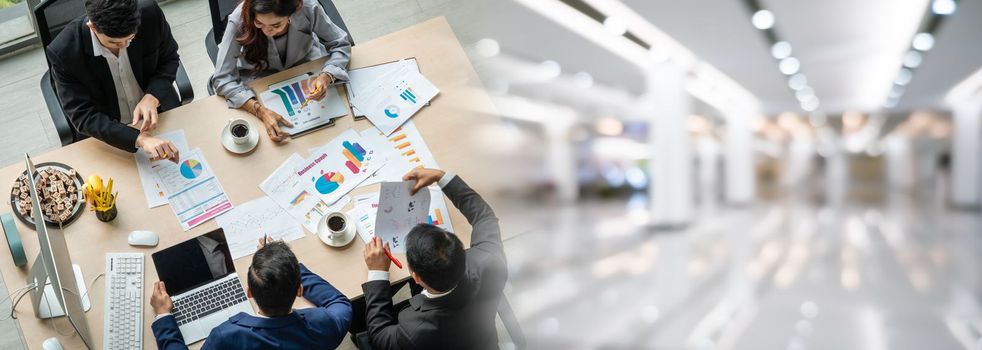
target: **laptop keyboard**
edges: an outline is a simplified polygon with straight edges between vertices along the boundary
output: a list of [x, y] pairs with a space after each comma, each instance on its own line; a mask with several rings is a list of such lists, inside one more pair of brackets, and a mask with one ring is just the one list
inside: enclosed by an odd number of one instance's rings
[[231, 278], [211, 287], [190, 294], [174, 301], [174, 308], [172, 312], [179, 326], [186, 324], [227, 308], [239, 303], [247, 301], [246, 295], [242, 287], [237, 278]]

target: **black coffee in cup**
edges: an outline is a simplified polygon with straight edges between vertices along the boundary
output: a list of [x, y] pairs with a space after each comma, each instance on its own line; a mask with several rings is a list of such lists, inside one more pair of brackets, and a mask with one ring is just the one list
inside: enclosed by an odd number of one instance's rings
[[340, 216], [335, 216], [329, 218], [327, 222], [328, 226], [331, 231], [337, 232], [343, 230], [345, 227], [345, 219]]
[[243, 124], [237, 124], [233, 126], [232, 125], [231, 131], [232, 135], [236, 137], [244, 137], [248, 135], [249, 130], [247, 126]]

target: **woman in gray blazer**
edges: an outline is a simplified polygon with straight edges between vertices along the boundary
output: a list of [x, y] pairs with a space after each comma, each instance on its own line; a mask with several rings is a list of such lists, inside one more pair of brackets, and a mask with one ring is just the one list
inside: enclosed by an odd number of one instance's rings
[[317, 92], [310, 97], [319, 100], [326, 96], [327, 88], [336, 83], [342, 83], [348, 80], [347, 67], [350, 57], [351, 44], [346, 39], [347, 33], [331, 21], [317, 0], [244, 0], [228, 18], [228, 23], [218, 53], [215, 73], [210, 83], [217, 94], [225, 97], [230, 108], [237, 108], [253, 114], [264, 124], [271, 140], [278, 142], [285, 140], [288, 134], [280, 130], [279, 124], [293, 126], [281, 116], [258, 103], [255, 93], [247, 86], [249, 81], [316, 59], [327, 56], [319, 75], [312, 79], [312, 86]]

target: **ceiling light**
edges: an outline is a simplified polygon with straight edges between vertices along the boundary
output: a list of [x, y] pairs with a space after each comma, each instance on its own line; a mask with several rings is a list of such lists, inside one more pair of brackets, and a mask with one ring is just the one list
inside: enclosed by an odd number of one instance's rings
[[492, 57], [498, 55], [500, 52], [500, 45], [495, 39], [486, 38], [478, 41], [475, 45], [475, 49], [478, 54], [484, 57]]
[[905, 90], [904, 86], [894, 85], [888, 94], [888, 98], [896, 99], [902, 96], [905, 91]]
[[801, 73], [793, 74], [789, 79], [788, 83], [790, 88], [794, 90], [799, 90], [807, 87], [807, 79], [805, 75]]
[[899, 71], [894, 83], [898, 85], [903, 86], [907, 85], [912, 79], [912, 71], [906, 68], [904, 68]]
[[957, 3], [953, 0], [934, 0], [932, 4], [932, 10], [935, 14], [942, 15], [949, 15], [955, 12], [957, 8]]
[[542, 62], [539, 66], [542, 75], [549, 79], [558, 77], [561, 73], [561, 69], [560, 65], [556, 62], [551, 60], [547, 60]]
[[771, 51], [772, 56], [776, 59], [782, 59], [786, 58], [790, 56], [792, 52], [791, 44], [785, 41], [781, 41], [776, 43], [772, 46]]
[[810, 87], [806, 87], [796, 91], [795, 95], [796, 97], [799, 101], [803, 101], [810, 97], [814, 97], [814, 90]]
[[792, 75], [798, 72], [800, 68], [800, 63], [797, 58], [792, 57], [788, 57], [780, 61], [779, 65], [779, 69], [783, 74], [788, 75]]
[[612, 34], [620, 36], [627, 32], [627, 25], [617, 17], [612, 16], [607, 18], [602, 22], [608, 32]]
[[805, 101], [801, 102], [801, 108], [806, 111], [811, 112], [817, 110], [820, 104], [820, 102], [817, 98], [813, 98]]
[[581, 88], [587, 89], [593, 86], [594, 82], [593, 77], [589, 73], [583, 72], [578, 72], [573, 77], [576, 85]]
[[774, 25], [775, 19], [773, 13], [767, 10], [760, 10], [753, 14], [752, 18], [752, 22], [754, 26], [758, 29], [763, 30], [770, 29]]
[[921, 53], [917, 51], [908, 51], [905, 55], [903, 59], [903, 66], [910, 68], [916, 68], [922, 63], [923, 57]]
[[912, 41], [912, 45], [914, 49], [922, 51], [928, 51], [933, 47], [934, 43], [934, 38], [932, 34], [923, 32], [915, 35]]

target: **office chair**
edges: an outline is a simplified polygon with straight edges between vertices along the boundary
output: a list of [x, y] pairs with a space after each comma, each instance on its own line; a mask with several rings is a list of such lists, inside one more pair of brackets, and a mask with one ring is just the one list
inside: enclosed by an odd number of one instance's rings
[[[47, 53], [46, 48], [68, 23], [81, 16], [85, 13], [83, 0], [45, 0], [35, 6], [33, 11], [37, 24], [37, 33], [40, 39], [49, 69], [42, 75], [40, 83], [43, 98], [63, 146], [85, 139], [87, 136], [78, 132], [75, 127], [69, 120], [65, 114], [58, 97], [53, 79], [50, 74], [50, 60], [47, 60]], [[176, 81], [177, 90], [181, 99], [181, 104], [187, 104], [193, 100], [193, 90], [187, 74], [181, 62], [178, 67], [176, 74]]]
[[[527, 341], [518, 321], [505, 296], [503, 294], [499, 302], [497, 313], [514, 345], [514, 349], [519, 350], [525, 350], [527, 347]], [[352, 336], [352, 340], [355, 346], [360, 350], [372, 350], [369, 333], [365, 331]]]
[[[209, 57], [214, 66], [217, 59], [218, 44], [220, 44], [223, 37], [227, 24], [228, 17], [236, 8], [240, 4], [242, 0], [209, 0], [209, 6], [213, 28], [208, 31], [205, 38], [205, 47]], [[354, 47], [354, 42], [346, 25], [336, 7], [331, 0], [318, 0], [333, 23], [337, 25], [347, 33], [347, 39]], [[210, 77], [207, 84], [207, 90], [210, 95], [214, 95], [213, 87], [210, 85], [211, 77]]]

